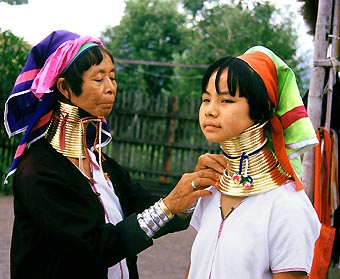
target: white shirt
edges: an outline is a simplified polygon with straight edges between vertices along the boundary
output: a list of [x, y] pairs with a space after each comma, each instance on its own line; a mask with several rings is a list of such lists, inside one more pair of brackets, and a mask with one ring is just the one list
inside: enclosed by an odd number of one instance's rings
[[222, 219], [220, 210], [221, 202], [221, 194], [213, 187], [209, 189], [213, 192], [212, 196], [201, 198], [197, 205], [190, 225], [198, 232], [193, 244], [191, 254], [191, 263], [189, 279], [217, 279], [221, 278], [236, 279], [272, 279], [272, 273], [291, 271], [304, 271], [309, 274], [311, 268], [315, 241], [319, 235], [321, 227], [318, 217], [305, 191], [295, 191], [295, 182], [290, 182], [284, 185], [266, 193], [248, 197], [237, 205], [233, 211], [226, 219]]
[[[100, 194], [99, 198], [100, 198], [103, 205], [106, 217], [106, 223], [116, 224], [123, 219], [123, 215], [121, 206], [118, 198], [115, 192], [112, 184], [110, 180], [105, 178], [103, 171], [100, 169], [95, 156], [90, 150], [89, 153], [92, 161], [96, 164], [97, 167], [93, 167], [91, 168], [96, 190]], [[108, 279], [118, 279], [129, 278], [127, 265], [126, 262], [126, 258], [121, 261], [108, 269]]]

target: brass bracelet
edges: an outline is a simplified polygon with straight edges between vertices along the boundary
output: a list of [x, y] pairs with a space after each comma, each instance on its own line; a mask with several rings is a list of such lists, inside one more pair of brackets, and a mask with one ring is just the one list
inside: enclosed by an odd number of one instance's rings
[[158, 201], [158, 204], [161, 209], [168, 218], [169, 220], [173, 218], [174, 218], [174, 214], [172, 213], [171, 212], [167, 207], [164, 202], [162, 198]]

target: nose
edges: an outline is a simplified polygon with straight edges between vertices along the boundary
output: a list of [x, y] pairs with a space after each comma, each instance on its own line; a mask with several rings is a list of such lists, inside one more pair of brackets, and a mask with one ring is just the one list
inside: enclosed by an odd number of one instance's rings
[[208, 117], [215, 117], [219, 114], [218, 113], [216, 106], [212, 103], [214, 102], [210, 102], [205, 108], [205, 116]]
[[110, 94], [116, 94], [117, 88], [117, 84], [116, 80], [112, 80], [112, 79], [108, 77], [106, 78], [105, 87], [105, 93], [112, 95]]

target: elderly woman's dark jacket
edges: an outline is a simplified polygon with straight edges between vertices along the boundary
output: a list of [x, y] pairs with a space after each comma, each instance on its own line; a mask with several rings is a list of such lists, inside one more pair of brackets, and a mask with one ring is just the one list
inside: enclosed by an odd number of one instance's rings
[[[112, 159], [106, 156], [103, 165], [103, 170], [108, 173], [120, 202], [125, 216], [124, 220], [115, 225], [105, 223], [104, 211], [97, 194], [93, 192], [86, 177], [65, 157], [54, 150], [48, 142], [43, 138], [32, 144], [21, 161], [13, 179], [14, 205], [15, 216], [11, 248], [11, 278], [16, 279], [42, 278], [47, 279], [87, 278], [96, 279], [107, 278], [107, 269], [126, 257], [131, 278], [138, 278], [137, 265], [137, 254], [153, 244], [153, 242], [138, 225], [135, 215], [156, 202], [160, 197], [151, 194], [139, 184], [131, 181], [129, 173]], [[190, 220], [182, 220], [176, 217], [171, 222], [161, 229], [157, 236], [187, 228]]]

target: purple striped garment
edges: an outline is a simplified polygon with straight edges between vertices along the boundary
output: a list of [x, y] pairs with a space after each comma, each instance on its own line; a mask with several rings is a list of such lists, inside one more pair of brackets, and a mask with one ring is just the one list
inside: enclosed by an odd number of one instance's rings
[[[27, 146], [42, 137], [47, 128], [52, 115], [52, 110], [57, 99], [55, 92], [44, 94], [38, 99], [31, 90], [33, 81], [43, 67], [46, 61], [57, 49], [61, 45], [67, 41], [74, 40], [80, 37], [80, 35], [64, 30], [60, 30], [53, 32], [31, 49], [25, 65], [22, 71], [17, 78], [14, 87], [5, 104], [4, 117], [4, 122], [7, 133], [10, 138], [15, 135], [21, 133], [25, 133], [15, 153], [13, 162], [5, 179], [5, 183], [8, 183], [8, 177], [15, 172], [17, 166]], [[102, 142], [102, 146], [106, 145], [111, 139], [110, 131], [105, 119], [103, 119]], [[89, 125], [87, 133], [87, 147], [92, 148], [95, 140], [96, 132], [94, 126]]]

